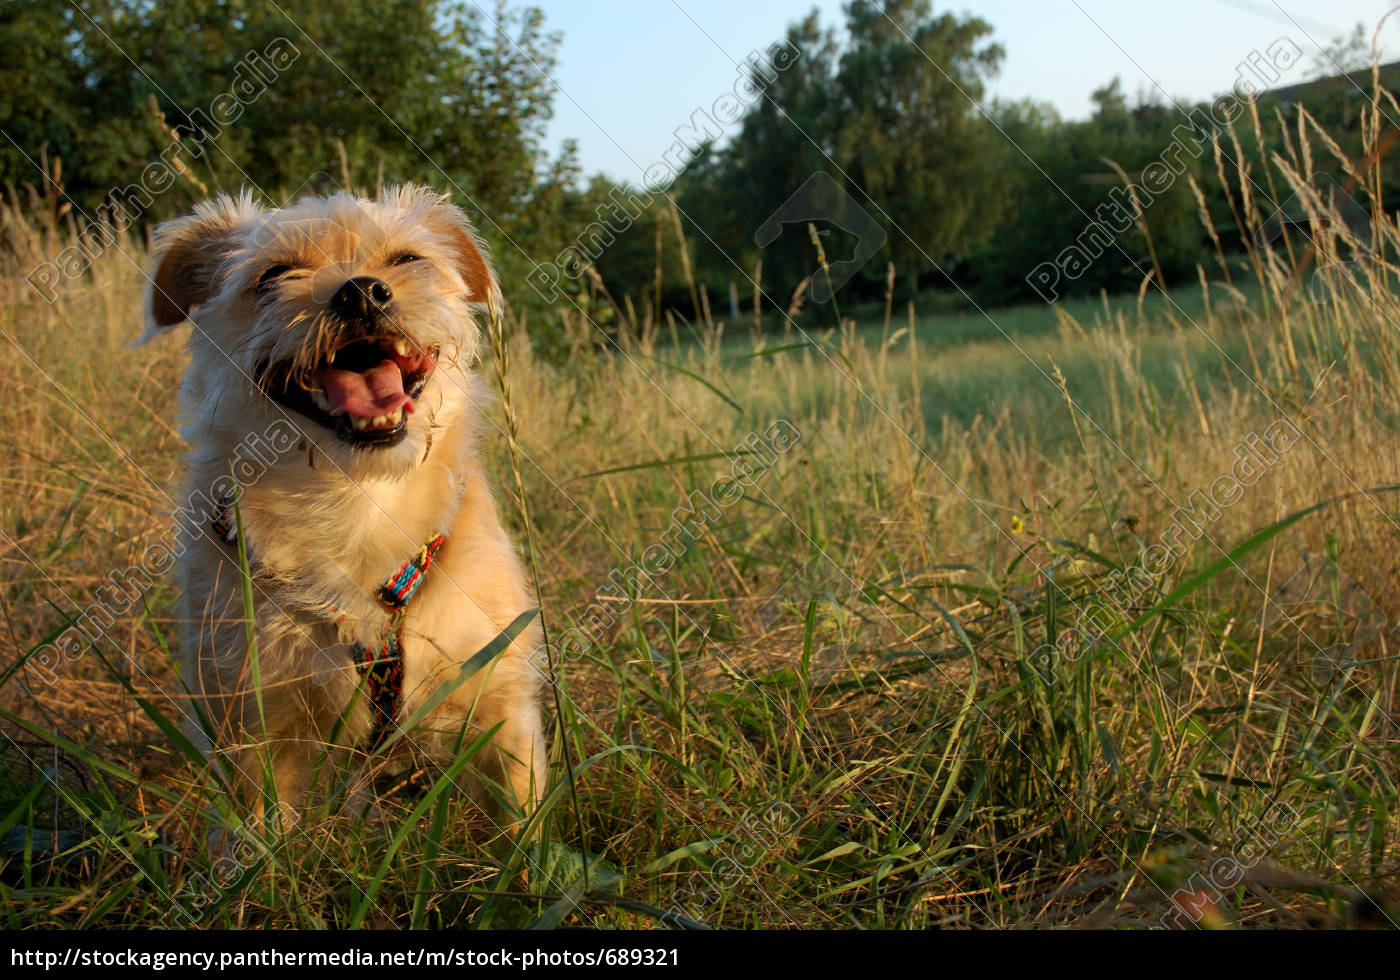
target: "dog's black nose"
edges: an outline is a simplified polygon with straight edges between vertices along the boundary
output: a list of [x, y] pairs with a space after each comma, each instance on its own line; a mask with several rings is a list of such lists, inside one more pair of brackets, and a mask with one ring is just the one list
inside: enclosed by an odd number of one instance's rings
[[386, 282], [375, 277], [363, 276], [348, 280], [333, 296], [330, 303], [331, 309], [338, 315], [348, 320], [369, 320], [386, 313], [393, 296], [391, 288]]

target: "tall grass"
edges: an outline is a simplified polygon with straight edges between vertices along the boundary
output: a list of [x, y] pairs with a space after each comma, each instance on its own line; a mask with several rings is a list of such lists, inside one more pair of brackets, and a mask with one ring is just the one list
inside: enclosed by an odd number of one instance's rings
[[[199, 926], [721, 925], [726, 927], [1395, 924], [1397, 759], [1395, 493], [1400, 395], [1393, 266], [1400, 229], [1380, 208], [1378, 178], [1366, 172], [1356, 184], [1377, 218], [1365, 241], [1312, 199], [1309, 226], [1206, 269], [1193, 300], [1068, 305], [976, 320], [910, 316], [860, 326], [810, 306], [782, 340], [721, 322], [696, 326], [697, 340], [623, 314], [620, 346], [599, 347], [576, 310], [564, 309], [581, 349], [565, 366], [536, 360], [522, 330], [495, 346], [505, 402], [492, 408], [487, 450], [519, 536], [533, 550], [550, 634], [585, 637], [558, 652], [553, 788], [546, 814], [521, 843], [489, 834], [435, 772], [383, 800], [378, 823], [332, 802], [284, 827], [242, 827], [236, 860], [213, 861], [200, 833], [218, 784], [141, 706], [174, 689], [170, 585], [154, 582], [81, 653], [48, 672], [31, 659], [165, 528], [181, 450], [170, 425], [183, 359], [177, 338], [127, 351], [139, 328], [141, 245], [124, 237], [48, 306], [22, 277], [75, 233], [49, 203], [11, 197], [0, 214], [6, 241], [0, 287], [2, 524], [0, 920], [9, 926], [154, 926], [177, 905]], [[1235, 469], [1240, 446], [1284, 420], [1302, 437], [1157, 565], [1179, 509]], [[781, 418], [802, 435], [734, 501], [679, 529], [677, 514]], [[1307, 127], [1270, 173], [1229, 177], [1246, 226], [1262, 228], [1276, 196], [1306, 187], [1325, 147]], [[661, 541], [675, 561], [646, 579], [630, 571]]]

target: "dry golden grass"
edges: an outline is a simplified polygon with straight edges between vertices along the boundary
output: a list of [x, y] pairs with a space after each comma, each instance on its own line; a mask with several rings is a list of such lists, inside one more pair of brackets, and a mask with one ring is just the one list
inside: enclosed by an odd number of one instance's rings
[[[1060, 309], [1058, 326], [1033, 336], [939, 345], [937, 321], [833, 330], [809, 309], [810, 348], [764, 353], [716, 334], [673, 350], [648, 340], [545, 364], [515, 335], [504, 377], [519, 433], [512, 453], [500, 404], [487, 408], [497, 483], [540, 567], [543, 616], [556, 637], [614, 609], [557, 667], [563, 716], [553, 739], [556, 776], [575, 765], [577, 795], [560, 792], [532, 850], [473, 843], [455, 803], [411, 815], [412, 830], [379, 871], [386, 833], [330, 806], [220, 880], [189, 834], [210, 786], [133, 699], [171, 686], [171, 587], [158, 582], [79, 658], [50, 674], [22, 662], [96, 600], [99, 587], [165, 530], [181, 450], [171, 422], [183, 351], [172, 337], [138, 350], [141, 247], [124, 239], [49, 306], [22, 279], [28, 266], [60, 249], [72, 233], [13, 201], [0, 214], [7, 247], [0, 282], [0, 441], [4, 777], [0, 784], [0, 904], [6, 924], [151, 925], [183, 901], [193, 922], [217, 925], [519, 925], [545, 914], [576, 924], [657, 925], [665, 912], [737, 927], [1395, 923], [1400, 750], [1392, 610], [1398, 610], [1396, 493], [1375, 489], [1399, 483], [1400, 304], [1391, 292], [1396, 225], [1385, 220], [1368, 244], [1315, 220], [1319, 263], [1369, 252], [1360, 289], [1336, 278], [1299, 290], [1284, 247], [1231, 262], [1259, 287], [1253, 300], [1213, 282], [1200, 315], [1137, 316], [1130, 302], [1078, 321]], [[1303, 437], [1142, 589], [1106, 604], [1114, 570], [1134, 566], [1170, 528], [1177, 508], [1233, 470], [1238, 445], [1284, 420]], [[678, 507], [732, 469], [732, 453], [780, 418], [802, 435], [740, 499], [684, 534], [668, 533]], [[1260, 629], [1266, 598], [1303, 567], [1323, 575], [1309, 602]], [[603, 588], [661, 540], [684, 554], [629, 596]], [[590, 879], [579, 907], [554, 904], [588, 854]], [[1338, 499], [1265, 539], [1259, 531], [1330, 498]], [[527, 530], [512, 492], [517, 469], [531, 513]], [[1099, 636], [1068, 643], [1098, 607]]]

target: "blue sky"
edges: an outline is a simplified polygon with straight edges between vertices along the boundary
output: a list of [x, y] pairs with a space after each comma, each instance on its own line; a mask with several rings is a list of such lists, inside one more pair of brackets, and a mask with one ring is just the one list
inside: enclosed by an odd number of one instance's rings
[[[1199, 99], [1230, 89], [1242, 60], [1281, 37], [1291, 38], [1305, 54], [1281, 84], [1301, 80], [1310, 74], [1319, 46], [1365, 22], [1368, 34], [1393, 5], [1392, 0], [1175, 0], [1168, 4], [1136, 0], [974, 0], [953, 4], [934, 3], [934, 9], [974, 13], [991, 23], [1006, 53], [1001, 74], [990, 84], [993, 94], [1009, 98], [1033, 97], [1053, 104], [1069, 119], [1088, 115], [1090, 92], [1118, 74], [1128, 95], [1160, 86], [1168, 95]], [[844, 23], [839, 0], [598, 0], [530, 0], [545, 10], [548, 26], [563, 33], [550, 140], [555, 145], [568, 136], [577, 140], [585, 173], [602, 172], [616, 179], [633, 181], [674, 142], [673, 132], [735, 83], [735, 61], [781, 37], [786, 26], [817, 6], [825, 24]], [[1400, 58], [1400, 16], [1387, 20], [1381, 38], [1383, 59]]]

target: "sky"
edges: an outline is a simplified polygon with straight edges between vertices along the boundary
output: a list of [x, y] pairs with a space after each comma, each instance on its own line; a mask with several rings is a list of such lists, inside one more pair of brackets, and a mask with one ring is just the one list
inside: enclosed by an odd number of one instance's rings
[[[1312, 75], [1319, 48], [1363, 22], [1369, 35], [1397, 0], [1174, 0], [1166, 4], [1141, 0], [972, 0], [948, 5], [935, 1], [933, 10], [975, 14], [989, 22], [1006, 53], [1000, 74], [988, 85], [991, 95], [1009, 99], [1032, 98], [1053, 104], [1066, 119], [1086, 118], [1090, 111], [1090, 93], [1118, 75], [1130, 100], [1141, 90], [1196, 101], [1231, 89], [1241, 63], [1283, 37], [1293, 41], [1305, 54], [1277, 85], [1300, 81]], [[735, 86], [737, 61], [783, 36], [787, 25], [817, 6], [825, 23], [839, 28], [845, 21], [837, 0], [530, 0], [545, 11], [548, 28], [562, 32], [550, 142], [555, 148], [566, 138], [576, 139], [584, 171], [634, 183], [675, 141], [674, 131]], [[1382, 61], [1400, 58], [1400, 15], [1386, 21], [1379, 39]]]

